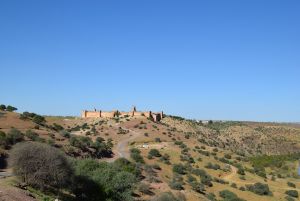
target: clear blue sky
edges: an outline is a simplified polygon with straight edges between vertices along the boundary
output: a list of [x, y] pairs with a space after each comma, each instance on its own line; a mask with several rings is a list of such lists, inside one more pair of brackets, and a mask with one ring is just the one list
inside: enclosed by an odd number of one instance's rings
[[25, 110], [42, 114], [61, 115], [79, 115], [80, 110], [94, 108], [108, 110], [112, 109], [129, 110], [134, 103], [139, 109], [163, 110], [169, 114], [184, 116], [188, 118], [267, 121], [300, 121], [300, 0], [242, 0], [182, 1], [166, 0], [106, 1], [18, 0], [2, 0], [0, 6], [0, 103], [15, 105], [21, 111]]

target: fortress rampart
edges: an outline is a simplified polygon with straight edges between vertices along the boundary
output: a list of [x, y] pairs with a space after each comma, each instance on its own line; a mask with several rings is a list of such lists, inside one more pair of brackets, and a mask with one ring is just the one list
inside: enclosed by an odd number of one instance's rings
[[127, 116], [134, 117], [143, 117], [149, 118], [154, 121], [156, 122], [160, 121], [163, 117], [164, 116], [163, 112], [153, 113], [155, 112], [149, 111], [144, 111], [146, 112], [136, 110], [136, 107], [133, 107], [132, 111], [128, 112], [121, 112], [117, 110], [113, 111], [103, 111], [101, 110], [97, 111], [96, 109], [93, 111], [88, 111], [86, 110], [82, 111], [81, 116], [83, 118], [104, 118], [123, 117]]

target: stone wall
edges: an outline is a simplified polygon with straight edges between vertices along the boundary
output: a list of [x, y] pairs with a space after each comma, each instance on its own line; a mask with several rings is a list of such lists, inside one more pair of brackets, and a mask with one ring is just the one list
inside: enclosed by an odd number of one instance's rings
[[110, 111], [109, 112], [105, 111], [88, 111], [86, 110], [82, 111], [81, 116], [83, 118], [111, 118], [119, 116], [123, 116], [140, 117], [144, 117], [152, 119], [154, 121], [160, 121], [163, 117], [163, 112], [157, 113], [153, 113], [150, 111], [144, 111], [146, 112], [140, 111], [136, 111], [136, 110], [135, 106], [132, 111], [128, 112]]

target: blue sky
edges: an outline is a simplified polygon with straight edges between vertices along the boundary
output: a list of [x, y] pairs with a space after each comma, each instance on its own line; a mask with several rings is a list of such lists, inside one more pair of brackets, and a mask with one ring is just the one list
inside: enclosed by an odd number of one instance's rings
[[79, 115], [80, 110], [96, 108], [106, 110], [116, 109], [129, 110], [133, 104], [139, 109], [156, 111], [163, 110], [169, 114], [184, 116], [188, 118], [209, 119], [268, 121], [300, 121], [300, 7], [300, 0], [283, 0], [190, 1], [144, 0], [130, 1], [65, 1], [61, 0], [41, 1], [10, 1], [0, 1], [0, 103], [15, 105], [21, 111], [26, 110], [42, 114], [61, 115]]

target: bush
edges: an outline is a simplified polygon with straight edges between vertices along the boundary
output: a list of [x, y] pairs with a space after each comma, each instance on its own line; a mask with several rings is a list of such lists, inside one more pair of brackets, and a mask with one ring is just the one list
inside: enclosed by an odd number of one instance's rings
[[292, 197], [297, 198], [298, 198], [299, 194], [298, 196], [298, 191], [294, 190], [288, 190], [284, 193]]
[[102, 162], [98, 162], [94, 160], [88, 159], [83, 160], [76, 160], [74, 164], [76, 179], [74, 182], [73, 191], [78, 198], [77, 200], [95, 201], [102, 200], [127, 201], [132, 201], [133, 188], [136, 183], [137, 179], [134, 174], [136, 171], [136, 167], [129, 161], [125, 159], [119, 159], [112, 163]]
[[228, 190], [224, 190], [219, 192], [220, 197], [224, 198], [225, 201], [244, 201], [244, 199], [239, 198], [236, 194]]
[[43, 141], [39, 136], [39, 135], [31, 130], [27, 130], [25, 133], [25, 136], [33, 141]]
[[0, 110], [2, 111], [6, 110], [6, 106], [2, 104], [0, 106]]
[[12, 106], [9, 105], [6, 107], [6, 111], [12, 112], [17, 110], [18, 109]]
[[183, 187], [183, 183], [179, 181], [173, 180], [169, 183], [170, 188], [174, 190], [183, 190], [184, 188]]
[[45, 118], [44, 117], [39, 115], [35, 115], [32, 120], [34, 123], [41, 125], [46, 122]]
[[296, 185], [295, 184], [291, 182], [287, 182], [287, 184], [289, 187], [296, 188]]
[[252, 185], [246, 185], [247, 189], [252, 192], [259, 195], [272, 195], [272, 193], [269, 189], [269, 188], [268, 184], [264, 184], [257, 182], [259, 183], [256, 183]]
[[173, 167], [173, 171], [174, 173], [183, 174], [181, 175], [186, 174], [186, 167], [182, 164], [174, 164]]
[[24, 182], [34, 187], [37, 187], [43, 189], [46, 187], [58, 187], [60, 188], [67, 185], [69, 183], [72, 172], [70, 165], [65, 156], [58, 150], [48, 145], [35, 142], [24, 142], [26, 143], [21, 143], [14, 146], [11, 152], [10, 159], [11, 164], [13, 168], [14, 173], [22, 178]]
[[205, 186], [203, 184], [196, 181], [195, 181], [191, 183], [192, 189], [196, 192], [204, 194], [205, 190]]
[[148, 154], [149, 156], [156, 157], [161, 157], [161, 156], [160, 152], [156, 149], [151, 149]]
[[238, 168], [237, 173], [241, 175], [245, 175], [245, 172], [243, 168]]
[[144, 159], [143, 158], [140, 154], [140, 150], [135, 148], [134, 148], [130, 150], [130, 155], [133, 160], [138, 163], [145, 163]]
[[231, 159], [231, 155], [230, 154], [226, 154], [225, 153], [224, 158], [229, 159]]
[[6, 138], [7, 142], [9, 145], [13, 145], [24, 140], [24, 136], [23, 133], [20, 133], [22, 132], [17, 129], [13, 128], [7, 133]]
[[0, 131], [0, 147], [5, 148], [6, 148], [7, 144], [6, 134], [4, 132]]

